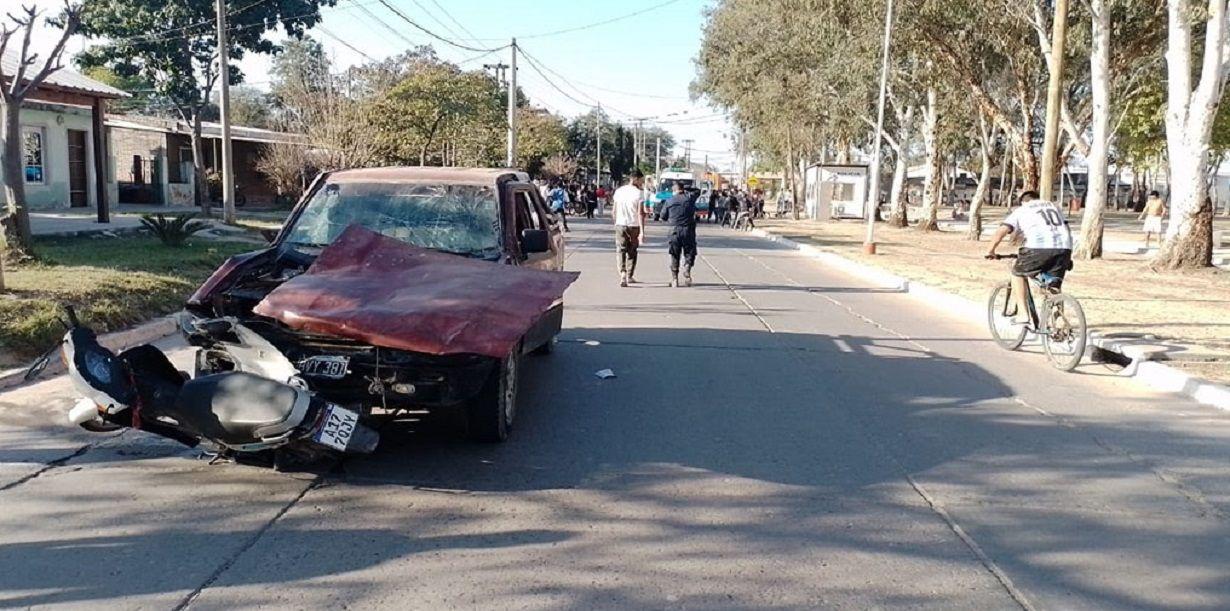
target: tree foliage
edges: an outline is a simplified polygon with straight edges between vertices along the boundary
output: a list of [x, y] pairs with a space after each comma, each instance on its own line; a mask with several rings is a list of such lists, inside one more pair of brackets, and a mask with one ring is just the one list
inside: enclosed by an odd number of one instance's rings
[[[153, 94], [166, 101], [192, 129], [197, 200], [208, 213], [208, 202], [204, 192], [200, 123], [210, 95], [219, 79], [215, 0], [92, 0], [84, 5], [81, 17], [81, 32], [89, 37], [106, 39], [101, 43], [88, 48], [75, 59], [84, 68], [107, 67], [120, 77], [142, 79], [152, 85]], [[227, 14], [228, 27], [229, 83], [241, 83], [244, 77], [237, 63], [248, 53], [275, 53], [280, 47], [265, 34], [279, 28], [294, 38], [302, 37], [306, 30], [320, 21], [319, 7], [335, 5], [336, 0], [280, 0], [276, 2], [253, 2], [234, 7]]]

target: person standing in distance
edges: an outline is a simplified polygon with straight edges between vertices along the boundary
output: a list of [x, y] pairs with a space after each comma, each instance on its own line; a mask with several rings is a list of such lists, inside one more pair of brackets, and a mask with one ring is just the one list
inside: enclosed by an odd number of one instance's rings
[[1163, 218], [1167, 212], [1167, 208], [1158, 191], [1153, 190], [1137, 220], [1144, 220], [1143, 230], [1146, 235], [1145, 246], [1146, 250], [1150, 247], [1151, 237], [1156, 234], [1158, 238], [1158, 244], [1160, 248], [1163, 235]]
[[662, 220], [671, 225], [671, 232], [668, 240], [670, 259], [671, 287], [681, 286], [679, 276], [681, 255], [684, 261], [682, 286], [692, 286], [691, 270], [697, 256], [696, 231], [696, 220], [697, 212], [695, 204], [699, 192], [689, 191], [681, 181], [676, 181], [672, 187], [673, 194], [662, 210]]
[[629, 175], [626, 184], [616, 189], [612, 197], [612, 216], [615, 227], [617, 257], [620, 276], [620, 286], [625, 287], [635, 282], [634, 275], [639, 247], [644, 229], [643, 196], [642, 189], [645, 176], [637, 169], [633, 169]]

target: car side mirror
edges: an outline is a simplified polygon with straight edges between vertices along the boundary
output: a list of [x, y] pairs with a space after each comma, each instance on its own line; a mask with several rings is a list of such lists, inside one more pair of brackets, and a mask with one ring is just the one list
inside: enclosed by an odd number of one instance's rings
[[280, 228], [276, 229], [265, 228], [260, 230], [260, 234], [266, 241], [268, 243], [272, 244], [276, 239], [281, 230]]
[[521, 246], [523, 254], [532, 254], [550, 252], [550, 238], [548, 230], [532, 229], [524, 229], [521, 234]]

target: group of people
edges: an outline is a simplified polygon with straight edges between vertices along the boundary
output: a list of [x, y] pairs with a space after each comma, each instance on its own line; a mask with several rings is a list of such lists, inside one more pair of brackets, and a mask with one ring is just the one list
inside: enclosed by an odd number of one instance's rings
[[605, 204], [608, 194], [603, 187], [590, 183], [582, 183], [575, 181], [567, 182], [557, 179], [552, 181], [538, 181], [539, 189], [544, 201], [550, 206], [552, 212], [559, 216], [565, 231], [569, 231], [566, 217], [571, 210], [583, 214], [590, 219], [594, 218], [596, 212], [600, 213]]
[[710, 200], [710, 209], [709, 222], [731, 227], [735, 229], [751, 229], [755, 227], [754, 220], [763, 217], [765, 202], [762, 191], [747, 191], [736, 189], [723, 189], [713, 193]]

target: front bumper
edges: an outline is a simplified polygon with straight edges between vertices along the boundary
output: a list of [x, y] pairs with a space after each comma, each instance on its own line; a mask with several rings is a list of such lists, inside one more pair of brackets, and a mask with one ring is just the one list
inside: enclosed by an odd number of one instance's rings
[[[279, 353], [273, 358], [284, 358], [295, 370], [295, 383], [304, 386], [329, 401], [343, 405], [396, 409], [428, 409], [454, 406], [469, 400], [477, 394], [495, 369], [496, 359], [479, 355], [431, 355], [377, 347], [335, 337], [318, 336], [292, 331], [273, 321], [249, 320], [243, 323]], [[204, 338], [186, 333], [190, 342], [200, 348], [197, 357], [197, 375], [232, 370], [254, 371], [264, 367], [263, 363], [243, 362], [254, 359], [253, 352], [225, 337]], [[345, 373], [339, 376], [302, 374], [303, 363], [314, 357], [342, 357], [348, 360]]]

